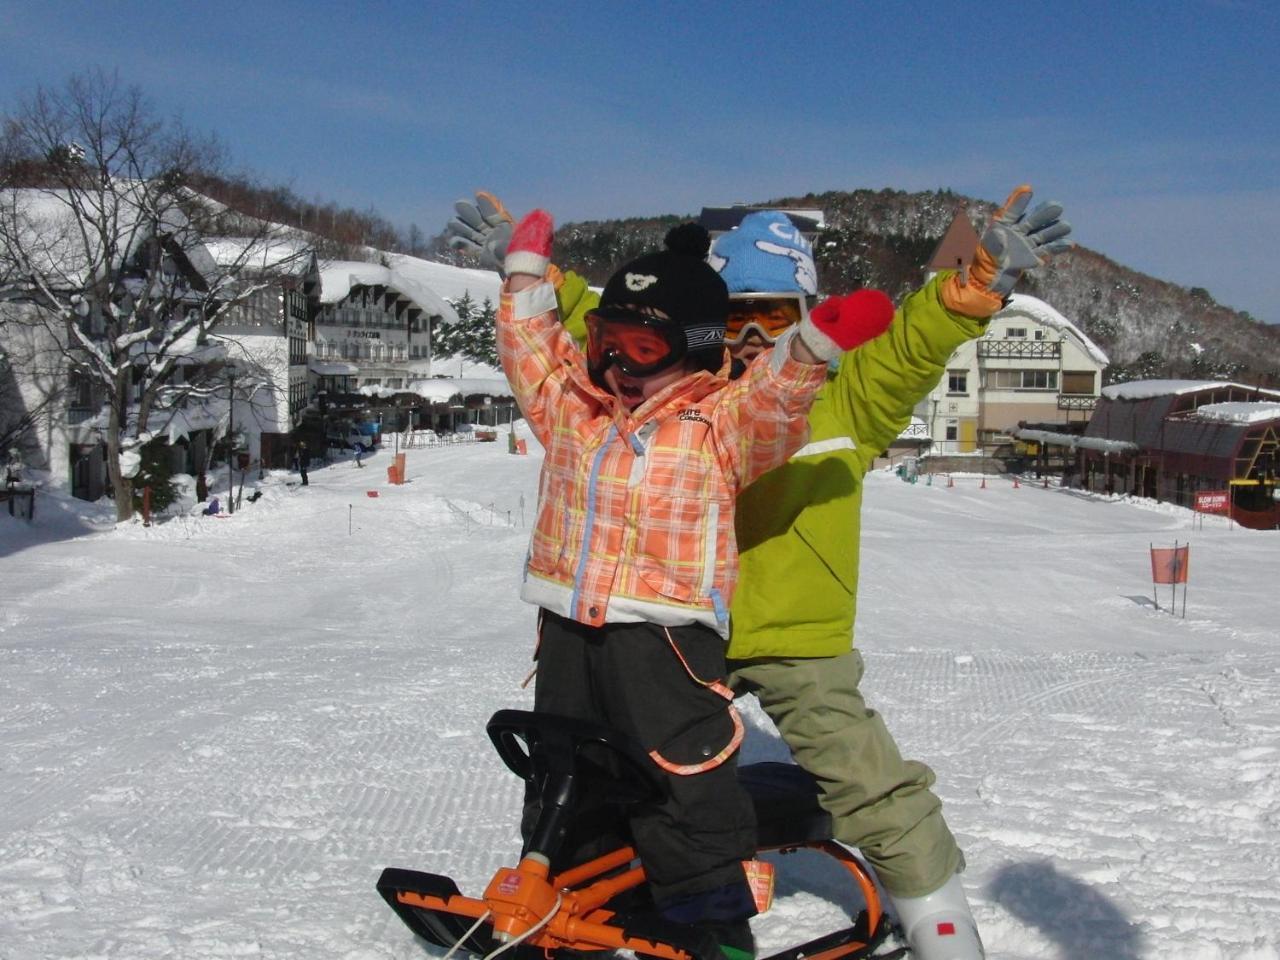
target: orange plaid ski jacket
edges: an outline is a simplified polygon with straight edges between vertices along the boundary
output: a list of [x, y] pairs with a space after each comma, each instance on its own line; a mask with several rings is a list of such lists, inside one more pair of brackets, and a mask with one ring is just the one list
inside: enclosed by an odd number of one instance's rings
[[805, 364], [790, 358], [789, 339], [733, 382], [705, 371], [684, 377], [629, 413], [610, 393], [591, 383], [582, 354], [558, 318], [553, 286], [544, 282], [513, 295], [503, 290], [497, 321], [497, 349], [523, 415], [546, 451], [541, 475], [537, 518], [531, 539], [521, 596], [528, 601], [585, 624], [644, 621], [670, 626], [702, 622], [727, 637], [729, 605], [738, 573], [733, 504], [739, 491], [753, 479], [785, 462], [808, 439], [807, 410], [826, 377], [826, 366]]

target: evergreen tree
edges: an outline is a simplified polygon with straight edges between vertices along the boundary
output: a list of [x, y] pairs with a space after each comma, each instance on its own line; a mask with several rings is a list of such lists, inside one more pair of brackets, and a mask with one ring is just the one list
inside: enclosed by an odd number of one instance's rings
[[460, 357], [471, 362], [494, 366], [498, 365], [495, 334], [496, 307], [487, 296], [481, 306], [477, 306], [469, 293], [465, 294], [452, 304], [458, 316], [457, 324], [441, 325], [433, 334], [433, 353], [438, 356]]
[[462, 350], [462, 346], [465, 340], [465, 329], [470, 322], [475, 309], [475, 304], [469, 293], [464, 291], [463, 297], [451, 302], [458, 317], [457, 323], [441, 323], [434, 326], [432, 332], [432, 351], [435, 356], [447, 357], [458, 355]]
[[500, 365], [496, 344], [495, 322], [496, 318], [496, 308], [490, 299], [486, 297], [482, 307], [475, 319], [468, 354], [469, 358], [477, 362], [496, 367]]
[[164, 511], [177, 499], [179, 491], [173, 477], [170, 447], [162, 440], [155, 440], [145, 444], [141, 449], [141, 464], [132, 486], [133, 508], [139, 512], [143, 506], [145, 488], [150, 488], [150, 510], [154, 512]]

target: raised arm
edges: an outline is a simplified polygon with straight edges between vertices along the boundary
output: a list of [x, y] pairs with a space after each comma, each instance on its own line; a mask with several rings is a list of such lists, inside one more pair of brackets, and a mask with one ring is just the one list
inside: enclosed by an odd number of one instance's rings
[[499, 357], [522, 412], [541, 442], [546, 445], [552, 409], [564, 404], [578, 404], [586, 407], [587, 401], [572, 383], [572, 374], [580, 359], [580, 352], [559, 320], [554, 286], [544, 278], [549, 266], [554, 223], [546, 211], [534, 210], [517, 224], [507, 245], [504, 267], [507, 278], [502, 291], [496, 325], [496, 340]]
[[1070, 248], [1070, 224], [1061, 218], [1063, 207], [1055, 202], [1042, 203], [1027, 213], [1032, 188], [1016, 187], [985, 230], [971, 266], [965, 271], [942, 274], [903, 300], [888, 331], [842, 358], [827, 397], [835, 416], [857, 443], [859, 455], [868, 465], [908, 424], [912, 410], [936, 385], [956, 347], [983, 334], [990, 317], [1001, 308], [1023, 272]]

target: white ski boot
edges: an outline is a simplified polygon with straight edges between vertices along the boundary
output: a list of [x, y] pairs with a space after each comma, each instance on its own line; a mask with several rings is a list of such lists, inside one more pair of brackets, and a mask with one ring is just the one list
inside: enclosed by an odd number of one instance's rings
[[890, 895], [889, 899], [911, 949], [914, 960], [982, 960], [985, 956], [980, 938], [958, 874], [952, 876], [941, 888], [926, 896], [915, 898], [903, 898]]

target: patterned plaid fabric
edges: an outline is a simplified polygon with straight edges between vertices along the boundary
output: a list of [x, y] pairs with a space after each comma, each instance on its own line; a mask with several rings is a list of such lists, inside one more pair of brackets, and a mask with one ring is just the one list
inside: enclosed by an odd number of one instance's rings
[[733, 503], [740, 488], [783, 462], [807, 440], [807, 409], [825, 380], [826, 366], [802, 364], [789, 358], [786, 348], [752, 365], [747, 374], [732, 383], [704, 371], [683, 379], [630, 413], [611, 395], [590, 382], [583, 357], [558, 319], [553, 288], [544, 283], [515, 295], [503, 292], [497, 322], [497, 348], [520, 408], [546, 451], [522, 597], [581, 623], [645, 621], [672, 626], [700, 621], [727, 635], [727, 612], [738, 570]]

